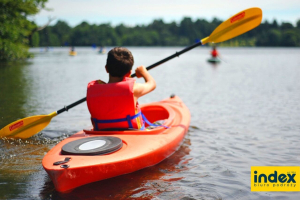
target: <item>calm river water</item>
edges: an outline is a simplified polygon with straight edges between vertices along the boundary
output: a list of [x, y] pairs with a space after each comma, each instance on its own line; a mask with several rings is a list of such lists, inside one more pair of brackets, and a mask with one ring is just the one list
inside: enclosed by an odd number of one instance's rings
[[[86, 103], [77, 106], [67, 112], [53, 118], [50, 124], [40, 133], [26, 140], [12, 139], [0, 139], [0, 199], [162, 199], [300, 199], [300, 192], [251, 192], [250, 183], [251, 166], [300, 166], [300, 48], [218, 48], [223, 61], [216, 65], [208, 63], [210, 49], [206, 47], [198, 47], [150, 71], [157, 82], [157, 90], [139, 100], [141, 104], [160, 100], [174, 94], [178, 95], [189, 108], [192, 116], [189, 131], [180, 149], [170, 157], [158, 165], [129, 174], [80, 187], [67, 194], [61, 194], [55, 191], [54, 186], [42, 166], [43, 156], [58, 142], [80, 130], [91, 126]], [[101, 55], [91, 48], [76, 48], [78, 55], [73, 57], [68, 56], [69, 48], [51, 48], [46, 53], [43, 48], [30, 49], [36, 56], [25, 64], [0, 64], [0, 128], [18, 119], [35, 115], [48, 114], [85, 97], [87, 84], [90, 80], [99, 79], [108, 80], [104, 68], [107, 55]], [[182, 47], [162, 48], [146, 48], [130, 47], [135, 59], [134, 68], [140, 65], [148, 66], [182, 49]]]

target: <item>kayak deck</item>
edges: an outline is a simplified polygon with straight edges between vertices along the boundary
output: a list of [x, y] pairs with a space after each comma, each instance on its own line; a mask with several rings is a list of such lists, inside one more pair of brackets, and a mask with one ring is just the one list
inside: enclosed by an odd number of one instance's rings
[[[133, 172], [146, 167], [152, 166], [160, 162], [175, 152], [180, 145], [188, 129], [190, 121], [190, 114], [188, 109], [178, 97], [174, 97], [159, 102], [142, 105], [141, 110], [149, 121], [152, 122], [159, 120], [165, 120], [163, 124], [166, 128], [161, 126], [150, 130], [139, 131], [135, 130], [113, 131], [102, 131], [84, 130], [77, 133], [62, 141], [49, 151], [43, 160], [43, 166], [49, 175], [53, 182], [57, 191], [64, 192], [85, 184]], [[115, 152], [103, 155], [86, 156], [78, 155], [62, 155], [61, 150], [64, 145], [70, 142], [80, 139], [90, 137], [96, 137], [98, 136], [110, 136], [119, 138], [123, 141], [123, 146]], [[68, 162], [62, 165], [53, 165], [54, 162], [65, 160], [67, 157], [70, 158]]]

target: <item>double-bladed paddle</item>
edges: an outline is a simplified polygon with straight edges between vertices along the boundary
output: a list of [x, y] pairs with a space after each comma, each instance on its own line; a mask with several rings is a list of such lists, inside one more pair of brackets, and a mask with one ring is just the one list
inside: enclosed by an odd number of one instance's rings
[[[238, 13], [222, 23], [207, 37], [196, 43], [162, 60], [147, 67], [146, 69], [149, 70], [196, 47], [210, 42], [213, 43], [217, 43], [225, 41], [240, 35], [256, 27], [261, 23], [262, 17], [262, 10], [259, 8], [249, 8]], [[28, 138], [34, 135], [44, 129], [50, 122], [53, 117], [87, 100], [85, 97], [55, 112], [53, 112], [47, 115], [43, 115], [33, 116], [21, 119], [9, 124], [0, 130], [0, 137], [7, 137]], [[135, 77], [137, 75], [132, 73], [131, 77]]]

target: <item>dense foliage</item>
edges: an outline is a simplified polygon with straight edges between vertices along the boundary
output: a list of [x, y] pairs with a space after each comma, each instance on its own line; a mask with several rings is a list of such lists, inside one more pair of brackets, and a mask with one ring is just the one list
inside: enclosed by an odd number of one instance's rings
[[[182, 19], [180, 23], [166, 23], [161, 20], [155, 20], [151, 23], [146, 25], [131, 27], [121, 24], [114, 27], [109, 24], [91, 25], [86, 22], [84, 22], [72, 28], [65, 22], [59, 21], [53, 26], [49, 26], [39, 33], [36, 37], [40, 39], [32, 46], [65, 46], [69, 45], [78, 46], [89, 46], [93, 45], [102, 46], [168, 46], [189, 45], [195, 42], [195, 40], [203, 38], [210, 35], [211, 33], [222, 21], [217, 19], [214, 19], [210, 22], [204, 19], [199, 19], [194, 21], [190, 18], [187, 17]], [[266, 21], [256, 28], [236, 38], [220, 44], [226, 46], [287, 46], [291, 47], [300, 46], [300, 19], [295, 27], [290, 23], [282, 23], [280, 26], [275, 19], [272, 23]]]
[[[17, 60], [26, 58], [30, 56], [28, 52], [28, 44], [33, 47], [44, 46], [120, 46], [184, 46], [189, 45], [200, 39], [210, 35], [210, 34], [222, 21], [216, 18], [209, 22], [204, 19], [193, 20], [188, 17], [183, 18], [179, 23], [172, 22], [167, 24], [162, 20], [158, 19], [147, 25], [137, 25], [133, 27], [122, 25], [112, 26], [109, 24], [92, 25], [84, 22], [74, 27], [70, 27], [65, 21], [58, 21], [55, 25], [46, 27], [40, 31], [36, 24], [29, 20], [30, 16], [34, 15], [44, 8], [47, 0], [0, 0], [0, 60]], [[265, 21], [258, 27], [238, 37], [220, 44], [226, 46], [279, 46], [300, 47], [300, 19], [294, 27], [292, 23], [286, 23], [278, 24], [275, 19], [272, 23]]]
[[37, 13], [43, 8], [45, 3], [48, 0], [0, 0], [0, 60], [14, 60], [27, 58], [30, 54], [28, 53], [28, 49], [29, 37], [32, 32], [37, 26], [29, 20], [28, 21], [28, 17]]

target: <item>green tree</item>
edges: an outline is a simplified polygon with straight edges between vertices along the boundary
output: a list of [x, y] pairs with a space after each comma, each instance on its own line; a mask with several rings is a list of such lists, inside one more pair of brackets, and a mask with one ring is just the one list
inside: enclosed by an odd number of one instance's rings
[[65, 44], [70, 42], [71, 28], [66, 22], [62, 21], [59, 20], [53, 27], [51, 31], [51, 33], [55, 34], [57, 37], [58, 42], [60, 46], [66, 45]]
[[271, 29], [270, 31], [269, 29], [267, 36], [269, 39], [269, 44], [266, 46], [280, 46], [281, 38], [281, 32], [279, 30], [275, 29]]
[[295, 27], [290, 23], [286, 22], [283, 22], [281, 26], [282, 31], [283, 30], [292, 29]]
[[276, 20], [274, 19], [272, 24], [271, 27], [277, 29], [278, 28], [278, 24]]
[[292, 47], [300, 46], [300, 39], [299, 34], [296, 33], [298, 32], [290, 29], [289, 30], [285, 30], [282, 35], [282, 41], [281, 46]]
[[24, 59], [29, 57], [28, 46], [29, 42], [28, 37], [32, 34], [32, 30], [36, 29], [36, 25], [28, 19], [28, 17], [37, 13], [44, 7], [47, 0], [0, 0], [0, 60], [4, 61], [13, 60]]
[[191, 19], [192, 18], [186, 17], [181, 21], [179, 31], [179, 33], [181, 37], [187, 37], [188, 39], [187, 44], [184, 45], [187, 45], [191, 43], [196, 39], [198, 38], [198, 36], [197, 32], [198, 32], [195, 28], [194, 24]]
[[40, 38], [38, 32], [35, 32], [32, 36], [31, 42], [31, 46], [34, 47], [38, 47], [39, 46]]

